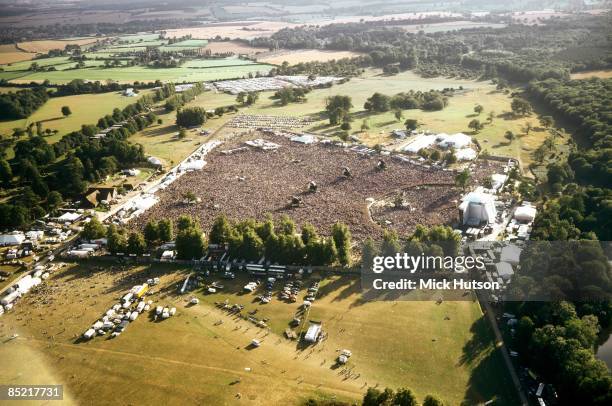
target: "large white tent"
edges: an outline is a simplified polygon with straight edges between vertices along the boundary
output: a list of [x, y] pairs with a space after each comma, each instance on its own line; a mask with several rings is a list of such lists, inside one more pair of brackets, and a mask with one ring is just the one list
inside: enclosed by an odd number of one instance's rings
[[537, 212], [536, 208], [532, 206], [528, 205], [524, 205], [517, 208], [514, 213], [514, 217], [517, 221], [524, 222], [531, 222], [535, 219]]
[[495, 202], [494, 196], [490, 194], [476, 191], [477, 192], [471, 192], [464, 196], [459, 207], [462, 221], [464, 225], [473, 226], [479, 226], [484, 223], [489, 224], [494, 222], [497, 214], [494, 202]]
[[19, 233], [15, 232], [16, 233], [4, 234], [0, 235], [0, 246], [8, 246], [19, 245], [25, 240], [25, 236], [23, 233]]
[[439, 146], [446, 149], [451, 148], [461, 149], [469, 146], [472, 142], [472, 138], [466, 134], [460, 133], [450, 135], [446, 134], [440, 134], [436, 136], [436, 141]]

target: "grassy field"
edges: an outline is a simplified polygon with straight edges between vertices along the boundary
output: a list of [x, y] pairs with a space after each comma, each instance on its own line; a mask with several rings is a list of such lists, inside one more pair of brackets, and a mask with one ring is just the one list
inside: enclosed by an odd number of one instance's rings
[[[509, 382], [477, 303], [469, 302], [364, 302], [360, 300], [358, 278], [336, 277], [324, 281], [309, 318], [322, 321], [329, 338], [321, 344], [305, 348], [283, 338], [281, 334], [299, 306], [274, 299], [269, 305], [253, 303], [254, 296], [239, 294], [245, 279], [227, 283], [224, 292], [212, 295], [194, 294], [202, 300], [199, 306], [188, 307], [185, 302], [191, 295], [175, 296], [177, 283], [186, 276], [186, 270], [157, 264], [151, 267], [120, 268], [106, 264], [98, 267], [94, 264], [66, 268], [46, 283], [51, 287], [43, 293], [27, 295], [12, 312], [3, 316], [0, 332], [3, 341], [17, 332], [19, 339], [5, 342], [0, 348], [4, 368], [0, 369], [0, 380], [16, 384], [25, 383], [29, 379], [45, 379], [46, 383], [63, 383], [70, 399], [80, 404], [115, 401], [119, 392], [124, 403], [170, 404], [175, 403], [232, 404], [237, 403], [294, 405], [309, 397], [359, 400], [368, 386], [410, 387], [421, 401], [427, 393], [435, 393], [450, 404], [475, 403], [494, 398], [502, 405], [516, 405]], [[151, 298], [155, 304], [175, 306], [178, 311], [175, 317], [156, 323], [143, 314], [119, 337], [113, 340], [99, 337], [85, 343], [74, 341], [131, 286], [153, 276], [161, 276], [162, 282]], [[269, 317], [269, 330], [256, 328], [253, 324], [233, 317], [214, 306], [214, 301], [245, 304], [245, 311], [257, 310], [256, 318]], [[348, 365], [352, 372], [350, 379], [334, 366], [339, 348], [350, 348], [354, 354]], [[248, 345], [254, 337], [262, 341], [261, 348], [250, 349]]]
[[211, 53], [221, 53], [232, 52], [236, 54], [247, 54], [251, 55], [260, 52], [265, 52], [269, 49], [265, 48], [252, 47], [240, 42], [234, 41], [209, 41], [204, 50], [210, 50]]
[[31, 41], [19, 43], [18, 46], [21, 49], [27, 52], [38, 53], [46, 53], [51, 50], [56, 49], [64, 49], [66, 45], [78, 45], [82, 46], [94, 43], [99, 40], [99, 38], [95, 38], [84, 38], [72, 40], [49, 40]]
[[[118, 68], [109, 68], [97, 67], [76, 70], [44, 72], [34, 72], [26, 75], [22, 75], [17, 79], [18, 83], [27, 83], [31, 81], [41, 81], [47, 79], [52, 83], [66, 83], [75, 79], [104, 81], [109, 79], [121, 82], [148, 81], [160, 80], [170, 82], [181, 82], [204, 81], [238, 78], [259, 72], [265, 74], [273, 67], [269, 65], [253, 63], [229, 67], [221, 65], [214, 66], [204, 69], [190, 69], [185, 67], [162, 69], [151, 68], [144, 66], [138, 66]], [[10, 74], [12, 72], [5, 72], [4, 75]], [[235, 63], [235, 60], [230, 60], [230, 63]], [[0, 73], [0, 78], [4, 77]]]
[[254, 62], [246, 59], [242, 59], [235, 57], [228, 58], [210, 59], [196, 60], [192, 60], [188, 61], [181, 66], [184, 68], [190, 68], [205, 69], [214, 67], [218, 67], [229, 66], [227, 67], [254, 65]]
[[[172, 166], [177, 164], [197, 148], [197, 146], [209, 140], [208, 136], [201, 136], [195, 131], [188, 131], [188, 136], [184, 139], [177, 139], [178, 129], [175, 123], [176, 119], [176, 112], [165, 113], [164, 111], [155, 112], [163, 122], [161, 125], [155, 124], [140, 132], [130, 137], [130, 142], [142, 144], [146, 154], [159, 158], [164, 162], [166, 166]], [[216, 117], [207, 121], [202, 127], [213, 131], [219, 129], [234, 115], [230, 114], [226, 114], [221, 117]], [[229, 105], [230, 103], [219, 104], [213, 105], [208, 103], [206, 98], [209, 93], [203, 95], [199, 95], [197, 100], [188, 105], [208, 105], [207, 109], [222, 105]]]
[[[112, 113], [114, 108], [122, 108], [128, 105], [136, 102], [136, 98], [125, 97], [115, 92], [95, 94], [89, 94], [70, 96], [50, 98], [44, 105], [28, 118], [19, 120], [9, 121], [0, 121], [0, 134], [4, 137], [10, 137], [14, 128], [26, 128], [30, 123], [34, 123], [40, 121], [43, 123], [43, 130], [48, 128], [54, 130], [58, 130], [58, 134], [47, 137], [47, 141], [51, 143], [58, 140], [67, 133], [80, 129], [82, 124], [96, 124], [97, 120], [103, 116]], [[71, 109], [72, 115], [65, 117], [61, 114], [61, 107], [68, 105]]]
[[216, 37], [218, 35], [224, 38], [237, 39], [249, 39], [264, 36], [270, 36], [282, 28], [292, 28], [298, 26], [298, 24], [270, 21], [236, 21], [227, 23], [211, 24], [203, 27], [183, 28], [167, 30], [166, 37], [180, 37], [191, 34], [194, 39], [208, 39]]

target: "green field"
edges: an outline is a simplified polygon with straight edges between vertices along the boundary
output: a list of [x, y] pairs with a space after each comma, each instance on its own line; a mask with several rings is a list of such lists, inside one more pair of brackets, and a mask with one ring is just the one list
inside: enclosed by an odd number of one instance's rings
[[[55, 129], [59, 131], [56, 135], [45, 137], [49, 143], [55, 142], [67, 133], [80, 129], [82, 124], [96, 124], [97, 120], [103, 116], [112, 113], [114, 108], [122, 108], [128, 105], [136, 102], [137, 98], [123, 96], [116, 92], [109, 93], [77, 95], [51, 98], [39, 109], [27, 119], [8, 121], [0, 121], [0, 134], [3, 137], [10, 137], [14, 128], [26, 128], [27, 125], [40, 121], [43, 123], [43, 130], [48, 128], [53, 130]], [[72, 115], [65, 117], [61, 114], [61, 107], [68, 105], [71, 109]]]
[[186, 40], [174, 43], [175, 44], [167, 45], [167, 47], [172, 48], [182, 48], [186, 47], [191, 48], [197, 48], [204, 47], [208, 44], [208, 40], [196, 39], [189, 39], [191, 40]]
[[119, 42], [120, 41], [133, 42], [149, 42], [158, 40], [159, 36], [159, 34], [149, 33], [145, 33], [143, 34], [127, 35], [118, 37]]
[[239, 57], [229, 57], [231, 58], [209, 59], [189, 60], [181, 66], [184, 68], [208, 68], [222, 66], [241, 66], [252, 65], [255, 63], [253, 61], [237, 58]]
[[[63, 383], [68, 399], [80, 404], [116, 401], [117, 392], [125, 404], [168, 404], [178, 402], [193, 404], [236, 404], [238, 399], [256, 405], [277, 404], [296, 405], [309, 397], [359, 401], [368, 386], [410, 387], [421, 401], [426, 394], [436, 394], [448, 404], [474, 404], [496, 398], [496, 405], [516, 405], [509, 380], [477, 303], [471, 301], [442, 303], [401, 301], [362, 302], [358, 277], [333, 277], [323, 281], [309, 319], [321, 321], [329, 338], [315, 346], [304, 347], [284, 338], [282, 334], [298, 308], [299, 304], [280, 302], [275, 294], [270, 304], [260, 305], [254, 301], [254, 295], [239, 293], [247, 279], [240, 276], [236, 281], [226, 282], [222, 293], [205, 295], [200, 291], [176, 297], [176, 286], [189, 270], [156, 264], [149, 267], [121, 268], [105, 263], [99, 267], [95, 263], [67, 268], [48, 281], [57, 287], [44, 296], [46, 305], [32, 292], [11, 313], [4, 315], [0, 333], [2, 340], [18, 332], [19, 338], [0, 345], [4, 368], [0, 369], [0, 378], [3, 382], [24, 383], [24, 379], [44, 378], [47, 383]], [[177, 307], [177, 316], [157, 323], [143, 313], [118, 339], [98, 337], [88, 342], [74, 341], [132, 285], [153, 276], [160, 276], [162, 281], [151, 298], [155, 305], [168, 305]], [[215, 307], [214, 302], [225, 301], [245, 305], [244, 313], [257, 310], [256, 317], [268, 319], [269, 329], [260, 329]], [[350, 380], [334, 364], [340, 348], [349, 348], [353, 353], [348, 365], [352, 372]], [[193, 294], [201, 299], [200, 305], [189, 307], [186, 302]], [[261, 347], [254, 349], [247, 347], [254, 337], [261, 341]]]
[[[175, 123], [176, 119], [176, 112], [167, 113], [162, 110], [155, 113], [164, 121], [161, 125], [155, 124], [130, 137], [129, 142], [143, 144], [146, 154], [160, 158], [169, 167], [176, 165], [204, 142], [209, 140], [209, 136], [200, 136], [196, 131], [189, 131], [186, 138], [181, 140], [177, 138], [178, 128]], [[207, 121], [202, 127], [212, 131], [219, 129], [224, 124], [234, 115], [226, 114], [220, 118], [216, 117]], [[206, 92], [189, 105], [199, 104], [208, 106], [207, 109], [211, 109], [217, 106], [232, 104], [232, 100], [224, 104], [214, 104], [206, 102], [207, 97], [211, 92]]]
[[[22, 73], [10, 72], [0, 72], [0, 79], [13, 74], [5, 79], [18, 79], [20, 83], [35, 81], [40, 81], [48, 79], [51, 83], [63, 84], [75, 79], [106, 81], [104, 80], [113, 80], [121, 82], [148, 81], [160, 80], [166, 82], [182, 82], [205, 81], [239, 78], [258, 73], [267, 74], [273, 66], [254, 63], [228, 67], [221, 64], [216, 60], [208, 60], [214, 62], [210, 68], [194, 69], [182, 67], [176, 68], [160, 69], [138, 66], [119, 68], [92, 68], [64, 71]], [[236, 63], [236, 59], [231, 59], [230, 64]]]

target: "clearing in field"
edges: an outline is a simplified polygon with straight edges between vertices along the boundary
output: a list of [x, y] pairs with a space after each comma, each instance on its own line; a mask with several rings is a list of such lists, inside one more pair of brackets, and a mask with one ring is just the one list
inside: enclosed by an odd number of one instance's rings
[[[275, 404], [298, 405], [308, 397], [359, 401], [368, 386], [410, 387], [421, 401], [426, 394], [436, 394], [449, 404], [476, 403], [495, 398], [503, 405], [515, 404], [509, 381], [487, 325], [476, 302], [362, 302], [358, 278], [347, 276], [323, 279], [318, 296], [307, 319], [322, 321], [328, 339], [313, 346], [304, 347], [281, 336], [298, 309], [299, 304], [282, 302], [275, 296], [269, 305], [254, 302], [254, 295], [240, 293], [247, 279], [240, 274], [236, 280], [226, 282], [224, 291], [206, 296], [199, 289], [188, 295], [177, 296], [177, 285], [191, 270], [161, 265], [125, 267], [93, 263], [66, 267], [56, 273], [40, 288], [21, 299], [13, 311], [4, 315], [0, 325], [0, 356], [5, 361], [0, 376], [3, 382], [25, 383], [33, 367], [52, 384], [63, 384], [71, 399], [78, 404], [115, 402], [119, 392], [124, 403], [170, 404], [175, 403], [227, 404], [238, 402], [253, 405]], [[148, 298], [156, 305], [177, 307], [177, 316], [155, 323], [151, 314], [141, 314], [118, 338], [96, 337], [87, 343], [77, 339], [133, 285], [152, 277], [160, 277], [161, 281]], [[256, 318], [268, 318], [268, 328], [260, 328], [219, 308], [214, 303], [226, 301], [245, 305], [244, 313], [257, 311]], [[348, 348], [354, 353], [349, 362], [350, 373], [334, 364], [340, 348]], [[187, 300], [193, 295], [200, 297], [200, 304], [190, 307]], [[248, 345], [255, 337], [262, 345], [254, 349]], [[6, 340], [16, 333], [20, 336], [13, 340]]]
[[[329, 235], [332, 225], [339, 221], [348, 225], [355, 240], [362, 241], [367, 237], [382, 238], [383, 228], [390, 227], [402, 235], [409, 233], [418, 224], [426, 225], [447, 224], [454, 222], [457, 216], [456, 202], [462, 193], [454, 185], [454, 172], [432, 169], [386, 157], [379, 158], [386, 163], [386, 170], [377, 169], [378, 159], [343, 147], [320, 144], [303, 145], [283, 136], [255, 131], [222, 144], [206, 157], [207, 164], [203, 170], [187, 173], [159, 194], [160, 201], [155, 208], [134, 219], [132, 226], [140, 229], [149, 221], [165, 218], [176, 219], [181, 215], [188, 214], [199, 220], [204, 229], [209, 229], [216, 217], [222, 213], [233, 219], [253, 218], [263, 221], [268, 213], [277, 218], [284, 214], [295, 220], [299, 224], [311, 223], [324, 234]], [[368, 206], [374, 201], [392, 201], [392, 197], [404, 191], [409, 198], [405, 207], [391, 209], [400, 213], [393, 215], [384, 210], [378, 210], [372, 215]], [[473, 169], [474, 180], [483, 179], [500, 169], [492, 163], [485, 163]], [[245, 146], [245, 142], [261, 138], [280, 146], [277, 150], [267, 151]], [[185, 205], [179, 198], [189, 191], [201, 199], [200, 203]], [[318, 187], [317, 193], [308, 193], [308, 184], [315, 181]], [[296, 207], [291, 203], [294, 196], [300, 197], [301, 203]], [[342, 174], [345, 167], [352, 172], [348, 179]]]
[[352, 58], [361, 55], [360, 53], [349, 51], [338, 51], [316, 50], [283, 50], [268, 53], [260, 56], [257, 59], [258, 61], [275, 65], [280, 65], [284, 62], [287, 62], [291, 65], [308, 62], [317, 61], [323, 62], [345, 58]]

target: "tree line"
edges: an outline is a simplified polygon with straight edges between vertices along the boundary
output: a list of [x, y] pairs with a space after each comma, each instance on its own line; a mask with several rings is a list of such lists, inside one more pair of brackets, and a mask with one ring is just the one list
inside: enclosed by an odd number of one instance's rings
[[333, 226], [329, 237], [320, 236], [316, 228], [310, 224], [304, 224], [298, 231], [297, 224], [287, 216], [283, 216], [276, 222], [270, 217], [260, 223], [252, 218], [239, 221], [230, 221], [223, 215], [216, 218], [206, 238], [200, 224], [190, 216], [182, 215], [174, 222], [169, 219], [148, 222], [142, 231], [128, 231], [124, 228], [113, 225], [106, 227], [94, 218], [84, 226], [81, 237], [88, 240], [106, 237], [108, 241], [108, 250], [112, 253], [142, 254], [165, 242], [175, 241], [178, 258], [189, 260], [202, 258], [209, 244], [227, 248], [229, 255], [235, 258], [248, 261], [257, 261], [264, 256], [268, 262], [289, 265], [331, 265], [350, 266], [352, 258], [352, 243], [350, 229], [342, 223], [337, 223]]

